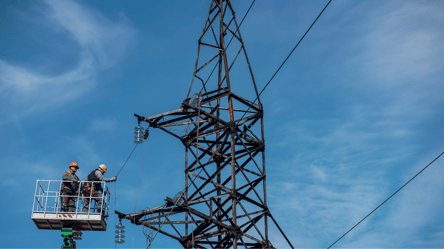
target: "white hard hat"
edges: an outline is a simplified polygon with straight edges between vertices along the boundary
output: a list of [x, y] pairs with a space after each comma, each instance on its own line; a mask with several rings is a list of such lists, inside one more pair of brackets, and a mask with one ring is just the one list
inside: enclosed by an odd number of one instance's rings
[[100, 166], [99, 164], [99, 169], [101, 169], [105, 171], [106, 173], [107, 169], [107, 166], [105, 164], [101, 164]]

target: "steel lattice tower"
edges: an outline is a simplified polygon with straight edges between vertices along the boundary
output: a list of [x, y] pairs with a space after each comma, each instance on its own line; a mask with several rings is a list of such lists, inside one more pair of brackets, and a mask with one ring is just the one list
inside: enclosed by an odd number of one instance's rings
[[[165, 205], [131, 214], [124, 214], [116, 211], [120, 218], [127, 219], [138, 225], [142, 225], [179, 241], [184, 248], [274, 248], [269, 240], [268, 229], [269, 217], [279, 227], [268, 209], [267, 202], [263, 110], [247, 54], [233, 9], [229, 0], [212, 0], [202, 34], [198, 41], [197, 59], [191, 85], [186, 98], [179, 109], [148, 117], [137, 115], [139, 122], [147, 122], [151, 128], [158, 128], [181, 140], [185, 148], [185, 188], [181, 199], [177, 196], [173, 199], [167, 197]], [[236, 61], [244, 63], [250, 83], [252, 95], [258, 100], [257, 104], [236, 94], [232, 90], [233, 83], [246, 86], [246, 78], [239, 79], [231, 78], [232, 67]], [[172, 126], [182, 126], [186, 134], [180, 134], [177, 129], [171, 129]], [[198, 89], [199, 96], [190, 97], [192, 89]], [[228, 56], [228, 46], [235, 47], [234, 53]]]

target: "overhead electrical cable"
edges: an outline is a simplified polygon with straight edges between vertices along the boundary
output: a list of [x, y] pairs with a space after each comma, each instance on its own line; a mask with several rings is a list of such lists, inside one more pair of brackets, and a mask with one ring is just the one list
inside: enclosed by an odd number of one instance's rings
[[137, 143], [136, 145], [125, 162], [121, 168], [118, 172], [116, 176], [117, 177], [121, 171], [128, 161], [138, 145]]
[[[255, 2], [255, 0], [253, 0], [253, 1], [250, 6], [243, 18], [239, 24], [239, 27], [237, 28], [241, 28], [240, 27], [242, 24], [244, 20], [248, 14], [250, 10]], [[233, 35], [228, 44], [226, 48], [227, 49], [235, 36]], [[238, 29], [236, 29], [235, 33], [233, 34], [235, 34], [240, 30]]]
[[346, 235], [358, 225], [368, 217], [374, 212], [381, 206], [397, 193], [415, 178], [421, 173], [428, 167], [444, 154], [444, 152], [443, 152], [438, 156], [425, 167], [413, 177], [406, 183], [389, 197], [383, 202], [378, 206], [371, 212], [355, 225], [337, 240], [326, 249], [328, 249], [330, 248]]
[[[319, 18], [320, 17], [331, 2], [333, 0], [330, 0], [311, 25], [302, 37], [289, 54], [284, 61], [273, 75], [271, 78], [259, 94], [259, 95], [253, 102], [253, 104], [268, 86], [282, 67], [298, 46], [310, 30]], [[249, 107], [242, 117], [241, 119], [244, 117], [250, 108], [251, 107]]]
[[[145, 156], [146, 154], [147, 141], [146, 139], [145, 144], [144, 154], [143, 157], [142, 164], [140, 176], [139, 183], [136, 196], [136, 199], [134, 212], [136, 212], [136, 209], [138, 200], [138, 196], [141, 182], [142, 178], [143, 171], [144, 165]], [[133, 229], [132, 242], [132, 248], [134, 248], [134, 240], [135, 224], [136, 222], [134, 221]]]
[[[269, 84], [280, 70], [285, 63], [295, 50], [304, 38], [313, 26], [322, 14], [331, 2], [333, 0], [330, 0], [326, 5], [324, 8], [311, 25], [299, 41], [287, 57], [281, 65], [274, 74], [266, 85], [260, 93], [259, 96], [260, 96], [265, 89], [266, 89]], [[254, 102], [258, 99], [256, 97], [256, 99]]]
[[[137, 143], [133, 149], [125, 162], [121, 168], [116, 175], [116, 177], [117, 177], [128, 161], [137, 147], [138, 145]], [[115, 211], [117, 208], [117, 202], [116, 187], [117, 189], [116, 184], [116, 180], [114, 183], [114, 193], [115, 207]], [[114, 215], [114, 225], [116, 225], [116, 218]], [[117, 248], [116, 241], [115, 243], [115, 248]]]

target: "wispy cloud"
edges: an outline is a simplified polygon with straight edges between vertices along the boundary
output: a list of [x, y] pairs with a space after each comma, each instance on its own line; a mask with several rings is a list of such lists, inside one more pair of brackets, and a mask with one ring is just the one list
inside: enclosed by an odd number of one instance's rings
[[[332, 82], [340, 87], [351, 89], [348, 93], [363, 96], [369, 101], [358, 100], [350, 101], [345, 105], [339, 105], [340, 115], [326, 117], [322, 119], [297, 119], [276, 132], [290, 134], [274, 144], [283, 151], [289, 149], [295, 152], [287, 160], [275, 159], [276, 167], [285, 171], [285, 175], [275, 171], [268, 172], [271, 177], [279, 177], [281, 183], [269, 186], [271, 203], [281, 203], [272, 205], [272, 209], [280, 218], [293, 216], [292, 225], [283, 224], [294, 241], [298, 241], [297, 247], [324, 247], [333, 242], [389, 196], [433, 158], [429, 153], [422, 153], [429, 147], [416, 143], [428, 134], [427, 127], [444, 114], [442, 107], [444, 103], [442, 84], [444, 52], [442, 25], [443, 16], [437, 16], [430, 2], [411, 2], [387, 1], [378, 5], [365, 17], [363, 22], [339, 25], [336, 29], [352, 29], [357, 33], [343, 43], [349, 47], [359, 47], [359, 52], [353, 57], [339, 61], [332, 71], [336, 70], [343, 80]], [[433, 217], [442, 216], [436, 207], [444, 205], [444, 200], [436, 195], [444, 186], [433, 174], [423, 174], [421, 180], [401, 194], [367, 220], [335, 246], [354, 247], [422, 247], [442, 245], [443, 226], [436, 223]], [[406, 171], [410, 174], [402, 175], [394, 173]], [[368, 8], [364, 2], [359, 8]], [[427, 227], [429, 235], [422, 231]], [[341, 96], [346, 99], [350, 96]]]
[[91, 125], [90, 128], [91, 130], [96, 131], [105, 131], [110, 132], [115, 130], [117, 126], [117, 122], [116, 118], [112, 117], [107, 117], [103, 118], [97, 118], [93, 120]]
[[[73, 1], [44, 1], [41, 13], [45, 19], [40, 25], [46, 25], [55, 33], [64, 30], [70, 38], [79, 44], [80, 48], [77, 58], [72, 59], [79, 62], [75, 67], [64, 72], [55, 72], [53, 76], [26, 67], [12, 64], [0, 58], [0, 93], [2, 97], [2, 107], [19, 116], [27, 115], [35, 112], [58, 107], [82, 96], [87, 92], [96, 87], [98, 83], [96, 77], [99, 72], [115, 65], [122, 59], [136, 33], [135, 29], [124, 15], [120, 13], [120, 19], [117, 23], [109, 19], [99, 12]], [[9, 113], [2, 118], [3, 122], [7, 122]]]
[[126, 17], [122, 14], [120, 14], [121, 21], [117, 23], [111, 21], [99, 12], [81, 5], [73, 1], [53, 2], [55, 1], [45, 1], [46, 4], [51, 7], [53, 11], [48, 16], [49, 20], [61, 26], [67, 30], [72, 38], [77, 41], [83, 48], [94, 55], [102, 67], [107, 68], [112, 66], [120, 60], [121, 60], [136, 32]]
[[[20, 185], [25, 178], [27, 183], [36, 181], [34, 179], [60, 179], [63, 171], [69, 169], [68, 165], [73, 161], [79, 163], [80, 169], [76, 174], [83, 179], [86, 178], [87, 174], [101, 163], [103, 163], [103, 159], [100, 155], [96, 146], [83, 136], [72, 137], [68, 136], [59, 136], [53, 147], [58, 147], [58, 151], [48, 150], [45, 148], [37, 149], [34, 151], [27, 151], [18, 153], [14, 155], [4, 155], [2, 158], [2, 167], [0, 167], [0, 173], [13, 181], [5, 181], [9, 185]], [[45, 142], [41, 142], [41, 147], [44, 147]], [[22, 176], [19, 178], [15, 177], [18, 175]]]

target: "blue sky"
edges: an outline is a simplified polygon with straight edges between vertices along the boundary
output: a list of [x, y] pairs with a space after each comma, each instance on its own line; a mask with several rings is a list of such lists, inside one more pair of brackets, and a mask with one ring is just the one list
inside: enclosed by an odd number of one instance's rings
[[[326, 248], [383, 201], [444, 150], [444, 21], [444, 1], [334, 0], [261, 97], [265, 113], [268, 202], [271, 211], [293, 244], [299, 248]], [[2, 177], [0, 192], [2, 220], [0, 248], [59, 248], [62, 240], [58, 231], [39, 231], [30, 218], [36, 179], [59, 179], [71, 161], [79, 162], [78, 176], [82, 179], [102, 162], [109, 166], [107, 177], [115, 176], [133, 148], [133, 128], [138, 124], [132, 113], [147, 116], [178, 108], [186, 96], [194, 68], [198, 40], [207, 14], [209, 1], [129, 1], [0, 1], [0, 173]], [[400, 192], [334, 246], [345, 248], [444, 248], [444, 181], [444, 159], [439, 159]], [[256, 1], [241, 29], [242, 34], [259, 90], [264, 86], [325, 5], [327, 0], [307, 1]], [[136, 210], [162, 205], [165, 196], [172, 196], [184, 186], [184, 151], [181, 142], [158, 130], [152, 129], [147, 145], [146, 156]], [[134, 211], [144, 147], [140, 145], [111, 188], [117, 190], [117, 202], [110, 207], [128, 213]], [[78, 245], [82, 248], [114, 248], [114, 217], [110, 216], [108, 232], [86, 232]], [[178, 243], [159, 234], [152, 248], [178, 248]], [[278, 249], [288, 247], [273, 225], [270, 229], [271, 240]], [[252, 1], [233, 1], [239, 22]], [[134, 247], [143, 248], [147, 245], [140, 228], [135, 228]], [[127, 221], [127, 243], [118, 248], [132, 247], [132, 227]]]

